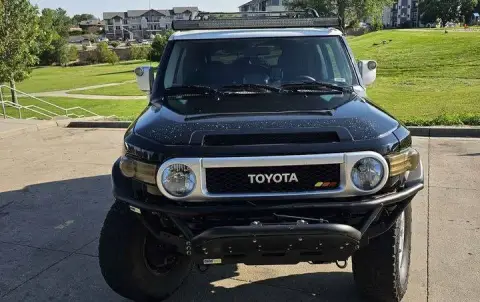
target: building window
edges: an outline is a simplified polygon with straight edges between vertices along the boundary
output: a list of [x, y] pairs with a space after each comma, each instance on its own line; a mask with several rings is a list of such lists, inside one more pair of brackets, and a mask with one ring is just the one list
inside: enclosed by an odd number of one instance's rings
[[410, 7], [412, 6], [408, 5], [407, 8], [410, 9]]

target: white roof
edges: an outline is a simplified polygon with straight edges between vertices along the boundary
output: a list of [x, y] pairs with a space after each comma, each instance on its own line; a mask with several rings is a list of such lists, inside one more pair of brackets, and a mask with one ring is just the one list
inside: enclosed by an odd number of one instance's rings
[[174, 33], [170, 38], [170, 40], [191, 40], [214, 39], [224, 39], [247, 38], [257, 38], [280, 37], [289, 37], [312, 36], [341, 36], [342, 32], [334, 28], [275, 28], [273, 29], [242, 29], [220, 30], [208, 30], [182, 31]]

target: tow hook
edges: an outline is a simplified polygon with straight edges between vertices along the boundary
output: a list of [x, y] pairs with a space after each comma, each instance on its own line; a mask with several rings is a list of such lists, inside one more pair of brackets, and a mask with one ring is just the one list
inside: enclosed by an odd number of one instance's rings
[[348, 261], [347, 260], [343, 261], [338, 261], [337, 259], [336, 263], [337, 267], [341, 269], [345, 269], [348, 265]]

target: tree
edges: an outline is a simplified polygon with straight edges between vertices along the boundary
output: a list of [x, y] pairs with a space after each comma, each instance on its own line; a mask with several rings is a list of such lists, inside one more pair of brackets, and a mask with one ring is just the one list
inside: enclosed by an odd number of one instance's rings
[[164, 34], [160, 35], [156, 35], [152, 43], [151, 60], [159, 62], [163, 54], [165, 48], [171, 35], [172, 35], [173, 31], [169, 30], [164, 33]]
[[54, 63], [64, 64], [59, 58], [65, 59], [65, 54], [69, 52], [66, 47], [70, 20], [63, 9], [60, 8], [55, 10], [51, 9], [43, 9], [40, 18], [40, 34], [38, 38], [40, 64], [45, 65], [50, 65]]
[[57, 39], [53, 41], [53, 46], [55, 51], [54, 54], [54, 58], [55, 62], [64, 67], [69, 63], [69, 50], [67, 42], [63, 39]]
[[[36, 40], [39, 32], [38, 27], [38, 9], [27, 0], [10, 0], [0, 2], [0, 82], [9, 82], [12, 89], [16, 89], [16, 81], [21, 81], [28, 77], [31, 72], [31, 68], [36, 64], [38, 59], [36, 55], [37, 51], [37, 45]], [[16, 92], [12, 90], [12, 101], [16, 103], [17, 99]]]
[[422, 13], [421, 18], [422, 22], [427, 23], [434, 22], [438, 18], [440, 18], [442, 22], [442, 26], [445, 26], [447, 22], [452, 21], [460, 21], [462, 15], [467, 21], [471, 15], [475, 6], [478, 2], [478, 0], [424, 0], [419, 3], [419, 8]]
[[78, 25], [80, 22], [85, 21], [95, 19], [95, 16], [91, 14], [77, 14], [72, 17], [71, 22], [74, 25]]
[[343, 28], [351, 21], [356, 21], [365, 20], [370, 17], [374, 22], [381, 22], [382, 11], [385, 6], [391, 5], [391, 0], [315, 0], [290, 0], [285, 3], [289, 9], [300, 9], [311, 8], [316, 9], [320, 16], [337, 16], [341, 18]]
[[478, 0], [461, 0], [460, 14], [463, 19], [463, 23], [468, 23], [474, 11], [475, 7], [479, 4]]

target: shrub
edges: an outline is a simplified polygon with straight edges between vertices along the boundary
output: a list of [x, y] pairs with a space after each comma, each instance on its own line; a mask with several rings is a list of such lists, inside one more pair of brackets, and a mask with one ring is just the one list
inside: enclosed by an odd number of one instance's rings
[[149, 46], [139, 46], [135, 45], [130, 48], [130, 59], [135, 60], [145, 60], [149, 58], [152, 48]]
[[383, 25], [381, 21], [378, 20], [376, 21], [372, 24], [372, 31], [378, 31], [383, 30]]
[[114, 48], [116, 48], [121, 44], [117, 41], [113, 41], [109, 44]]
[[75, 31], [70, 31], [69, 34], [69, 36], [79, 36], [83, 34], [83, 31], [81, 30], [73, 30]]
[[99, 42], [97, 46], [96, 53], [98, 61], [98, 62], [102, 63], [106, 63], [110, 56], [112, 51], [108, 48], [108, 46], [107, 42]]
[[71, 45], [69, 49], [68, 57], [70, 62], [73, 61], [77, 61], [78, 57], [78, 50], [76, 46], [72, 45]]
[[108, 63], [114, 65], [120, 62], [119, 57], [115, 52], [111, 51], [110, 50], [110, 54], [109, 52], [107, 59], [106, 57], [106, 63]]
[[88, 64], [95, 64], [99, 63], [98, 55], [97, 51], [88, 51], [85, 60]]
[[88, 46], [84, 44], [82, 46], [82, 50], [86, 51], [88, 48]]

